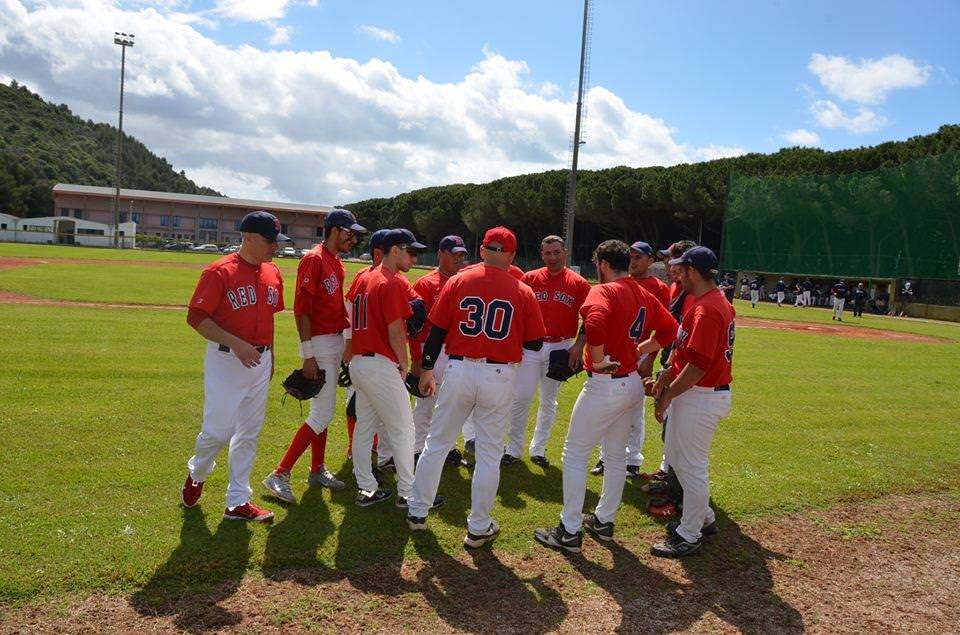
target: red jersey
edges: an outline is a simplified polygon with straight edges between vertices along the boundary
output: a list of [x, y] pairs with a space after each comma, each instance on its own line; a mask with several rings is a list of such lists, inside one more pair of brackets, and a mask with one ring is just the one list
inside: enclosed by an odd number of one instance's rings
[[508, 268], [508, 273], [518, 280], [521, 280], [525, 274], [521, 268], [515, 265], [510, 264]]
[[284, 310], [282, 277], [276, 264], [267, 262], [254, 266], [235, 253], [224, 257], [207, 266], [204, 270], [188, 306], [209, 316], [221, 328], [254, 346], [272, 345], [274, 334], [274, 313]]
[[696, 385], [706, 387], [713, 387], [729, 384], [732, 380], [732, 367], [733, 347], [735, 336], [735, 310], [719, 289], [713, 289], [696, 299], [693, 307], [684, 314], [673, 357], [672, 371], [675, 378], [687, 364], [691, 363], [707, 372]]
[[479, 358], [484, 357], [501, 362], [516, 363], [522, 361], [522, 342], [544, 338], [546, 334], [539, 308], [532, 290], [504, 270], [492, 266], [478, 265], [466, 268], [446, 282], [428, 317], [431, 323], [446, 331], [445, 346], [447, 354]]
[[370, 353], [375, 353], [385, 356], [397, 363], [400, 362], [390, 344], [387, 326], [397, 320], [404, 320], [412, 314], [403, 275], [378, 266], [362, 272], [355, 278], [347, 298], [352, 304], [352, 351], [355, 356]]
[[637, 283], [647, 291], [656, 297], [665, 307], [669, 309], [670, 303], [673, 298], [672, 290], [661, 280], [654, 276], [646, 276], [639, 278], [633, 278]]
[[298, 266], [294, 311], [295, 316], [307, 315], [310, 319], [311, 327], [310, 337], [321, 335], [341, 333], [349, 324], [343, 300], [343, 286], [345, 275], [345, 269], [341, 260], [322, 244], [306, 253]]
[[[423, 301], [428, 314], [435, 304], [444, 285], [451, 277], [441, 272], [438, 268], [416, 281], [413, 285], [412, 289]], [[422, 346], [428, 336], [431, 326], [428, 318], [418, 336], [410, 339], [410, 346], [411, 358], [415, 360], [422, 359]]]
[[576, 337], [579, 324], [579, 311], [591, 287], [587, 280], [566, 266], [560, 273], [553, 275], [544, 267], [524, 274], [521, 280], [533, 290], [538, 303], [545, 326], [548, 338], [570, 339]]
[[[661, 346], [666, 346], [676, 338], [678, 326], [677, 322], [659, 300], [645, 290], [632, 278], [626, 277], [592, 287], [580, 311], [584, 320], [587, 345], [604, 347], [604, 353], [621, 364], [614, 374], [627, 374], [637, 370], [636, 346], [654, 331]], [[592, 356], [585, 350], [585, 367], [589, 372], [593, 370]]]

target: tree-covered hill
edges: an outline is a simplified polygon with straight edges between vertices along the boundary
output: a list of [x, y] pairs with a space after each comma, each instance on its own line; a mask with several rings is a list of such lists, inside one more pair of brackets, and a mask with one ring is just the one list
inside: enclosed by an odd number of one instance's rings
[[[20, 216], [44, 216], [53, 214], [52, 186], [59, 182], [110, 187], [115, 185], [115, 154], [117, 131], [114, 126], [82, 119], [72, 114], [67, 105], [53, 105], [12, 80], [9, 86], [0, 84], [0, 211]], [[181, 172], [176, 172], [166, 159], [156, 156], [138, 140], [125, 134], [123, 154], [123, 186], [127, 188], [220, 196], [215, 190], [197, 185]]]
[[[960, 150], [960, 125], [943, 125], [936, 133], [875, 146], [829, 152], [819, 149], [794, 147], [769, 154], [753, 153], [738, 157], [670, 167], [629, 168], [619, 167], [579, 173], [577, 195], [577, 218], [575, 226], [576, 260], [584, 263], [598, 240], [614, 237], [630, 241], [641, 239], [660, 245], [681, 238], [691, 238], [718, 249], [724, 210], [731, 173], [749, 176], [789, 176], [851, 173], [896, 166], [925, 156]], [[535, 259], [540, 237], [550, 233], [561, 234], [563, 205], [568, 171], [560, 170], [501, 179], [487, 184], [462, 184], [422, 189], [389, 198], [370, 199], [347, 205], [370, 227], [408, 226], [417, 230], [419, 236], [434, 244], [447, 233], [460, 233], [471, 242], [480, 231], [502, 222], [514, 229], [527, 252], [520, 255]]]

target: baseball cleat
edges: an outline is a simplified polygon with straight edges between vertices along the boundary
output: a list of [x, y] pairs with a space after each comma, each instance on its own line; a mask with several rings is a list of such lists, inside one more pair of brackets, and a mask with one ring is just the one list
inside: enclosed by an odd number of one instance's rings
[[593, 512], [589, 514], [583, 514], [582, 518], [583, 526], [594, 536], [598, 539], [604, 541], [612, 541], [614, 534], [614, 522], [601, 522]]
[[346, 485], [344, 482], [338, 479], [325, 467], [321, 467], [317, 472], [311, 471], [307, 479], [307, 483], [312, 486], [319, 486], [338, 491], [345, 489]]
[[678, 510], [673, 502], [664, 500], [651, 500], [647, 510], [650, 515], [659, 518], [675, 518], [678, 514]]
[[[701, 529], [701, 533], [702, 537], [713, 536], [718, 533], [718, 528], [715, 521], [708, 524], [704, 524]], [[666, 524], [666, 529], [668, 536], [680, 536], [676, 533], [680, 523], [675, 521]]]
[[596, 476], [603, 475], [604, 471], [604, 464], [602, 460], [599, 460], [594, 468], [590, 469], [590, 474]]
[[475, 534], [469, 530], [463, 541], [465, 547], [470, 548], [478, 548], [495, 539], [500, 532], [500, 528], [496, 521], [492, 521], [490, 525], [486, 531], [479, 534]]
[[193, 480], [189, 473], [188, 474], [181, 490], [181, 502], [184, 508], [191, 508], [197, 505], [201, 496], [204, 482], [198, 482]]
[[537, 528], [534, 533], [535, 540], [548, 547], [561, 550], [570, 553], [578, 553], [582, 551], [582, 533], [572, 534], [566, 531], [562, 523], [553, 528]]
[[670, 535], [663, 542], [655, 544], [651, 546], [651, 554], [655, 556], [667, 558], [678, 558], [687, 556], [695, 553], [701, 548], [701, 541], [689, 542], [676, 535]]
[[655, 472], [651, 473], [641, 472], [639, 476], [642, 479], [648, 482], [658, 482], [666, 480], [669, 473], [663, 470], [659, 469]]
[[501, 466], [511, 465], [519, 461], [517, 457], [507, 453], [505, 453], [502, 457], [500, 462]]
[[415, 517], [408, 514], [406, 518], [408, 527], [410, 530], [414, 531], [425, 530], [427, 523], [427, 517]]
[[[408, 508], [408, 499], [405, 497], [397, 496], [395, 503], [396, 507], [401, 508]], [[434, 500], [433, 504], [431, 505], [430, 509], [434, 509], [439, 507], [443, 505], [445, 499], [443, 495], [437, 495]]]
[[458, 467], [462, 466], [465, 467], [470, 467], [470, 464], [466, 460], [461, 452], [455, 447], [448, 452], [448, 454], [445, 459], [446, 464]]
[[468, 439], [470, 440], [465, 440], [464, 445], [464, 452], [470, 455], [475, 456], [475, 439]]
[[356, 504], [361, 507], [368, 507], [389, 499], [394, 493], [390, 490], [379, 489], [372, 492], [360, 490], [356, 498]]
[[391, 457], [384, 462], [377, 465], [378, 469], [382, 471], [396, 472], [396, 468], [395, 463], [393, 457]]
[[641, 485], [640, 490], [644, 493], [656, 496], [663, 496], [667, 494], [670, 488], [669, 484], [663, 481], [651, 481], [653, 482], [648, 482]]
[[262, 482], [268, 493], [282, 501], [289, 503], [294, 503], [295, 499], [290, 484], [290, 477], [289, 473], [283, 473], [271, 472]]
[[250, 501], [246, 503], [232, 508], [226, 508], [223, 517], [229, 520], [237, 520], [267, 523], [272, 523], [274, 519], [274, 514], [270, 511], [260, 507]]
[[530, 458], [531, 462], [543, 468], [546, 468], [550, 466], [550, 461], [543, 455], [535, 455]]
[[639, 466], [633, 465], [626, 465], [626, 473], [627, 477], [633, 478], [637, 478], [641, 476], [641, 474]]

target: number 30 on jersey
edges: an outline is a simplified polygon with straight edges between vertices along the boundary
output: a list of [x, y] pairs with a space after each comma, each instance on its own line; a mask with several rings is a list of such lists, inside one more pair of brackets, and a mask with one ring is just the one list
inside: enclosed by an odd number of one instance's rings
[[469, 337], [476, 337], [482, 333], [492, 340], [503, 340], [509, 335], [514, 309], [511, 303], [502, 299], [494, 299], [487, 302], [478, 296], [467, 296], [461, 300], [459, 308], [467, 312], [465, 319], [461, 320], [458, 327], [462, 334]]

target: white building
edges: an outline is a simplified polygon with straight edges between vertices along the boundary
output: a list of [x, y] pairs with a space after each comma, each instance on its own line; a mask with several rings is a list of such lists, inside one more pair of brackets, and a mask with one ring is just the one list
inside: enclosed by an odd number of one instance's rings
[[[62, 244], [107, 247], [113, 247], [113, 226], [88, 220], [66, 217], [21, 218], [0, 212], [0, 241], [48, 244]], [[125, 248], [135, 247], [136, 223], [132, 222], [119, 223], [119, 245]]]

